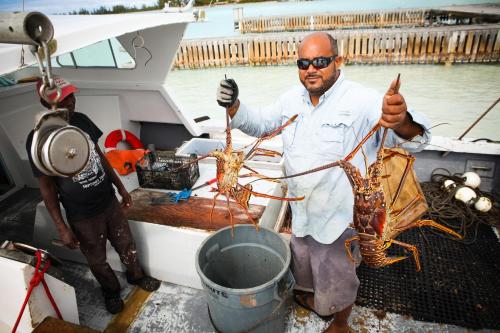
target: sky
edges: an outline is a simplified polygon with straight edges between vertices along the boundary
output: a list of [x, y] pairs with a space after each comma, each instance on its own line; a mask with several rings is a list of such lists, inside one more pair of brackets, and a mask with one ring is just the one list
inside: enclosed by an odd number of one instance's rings
[[[24, 0], [24, 11], [39, 11], [46, 14], [55, 14], [66, 13], [83, 8], [91, 10], [103, 6], [110, 8], [115, 5], [123, 5], [129, 7], [133, 6], [140, 7], [144, 4], [147, 5], [152, 5], [157, 3], [157, 0]], [[0, 0], [0, 12], [5, 11], [22, 11], [23, 0]]]

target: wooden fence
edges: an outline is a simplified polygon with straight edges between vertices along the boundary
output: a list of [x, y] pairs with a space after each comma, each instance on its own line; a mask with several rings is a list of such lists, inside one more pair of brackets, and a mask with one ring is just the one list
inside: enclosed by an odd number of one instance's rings
[[[492, 24], [486, 26], [478, 25], [431, 28], [379, 29], [332, 31], [328, 32], [338, 41], [339, 53], [347, 64], [427, 64], [452, 63], [497, 62], [500, 58], [500, 24]], [[283, 65], [296, 63], [299, 43], [307, 33], [280, 33], [282, 34], [243, 36], [233, 38], [186, 40], [182, 41], [173, 64], [173, 68], [186, 69], [235, 66]]]
[[429, 14], [429, 10], [417, 9], [408, 9], [404, 10], [398, 10], [374, 12], [350, 12], [330, 13], [296, 16], [272, 16], [249, 18], [240, 17], [235, 20], [235, 28], [242, 33], [255, 33], [272, 32], [295, 31], [330, 30], [338, 29], [369, 28], [423, 26]]

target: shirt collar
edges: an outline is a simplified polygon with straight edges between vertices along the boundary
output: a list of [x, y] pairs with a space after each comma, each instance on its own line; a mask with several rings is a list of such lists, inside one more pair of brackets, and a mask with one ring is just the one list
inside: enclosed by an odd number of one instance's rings
[[[344, 75], [342, 70], [339, 70], [340, 74], [335, 82], [320, 98], [318, 105], [325, 99], [332, 95], [338, 88], [342, 83], [344, 80]], [[305, 87], [303, 87], [303, 94], [302, 94], [304, 101], [305, 101], [310, 104], [310, 98], [309, 93]]]

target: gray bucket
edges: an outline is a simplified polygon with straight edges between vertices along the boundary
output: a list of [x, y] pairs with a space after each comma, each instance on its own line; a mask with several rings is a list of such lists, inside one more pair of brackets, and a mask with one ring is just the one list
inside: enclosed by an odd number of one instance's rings
[[234, 225], [234, 237], [231, 236], [231, 227], [227, 227], [218, 231], [206, 239], [201, 245], [196, 254], [196, 268], [207, 296], [209, 314], [215, 329], [223, 333], [242, 332], [284, 332], [284, 319], [291, 301], [292, 290], [295, 282], [289, 268], [291, 260], [291, 253], [288, 245], [277, 232], [261, 227], [258, 233], [253, 225]]

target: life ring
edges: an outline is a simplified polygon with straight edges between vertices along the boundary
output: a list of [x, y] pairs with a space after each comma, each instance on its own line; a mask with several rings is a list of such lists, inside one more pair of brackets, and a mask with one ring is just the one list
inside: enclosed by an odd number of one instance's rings
[[105, 140], [104, 147], [105, 145], [105, 151], [107, 152], [112, 150], [116, 150], [117, 144], [122, 141], [126, 142], [130, 145], [132, 149], [140, 149], [144, 148], [143, 143], [132, 133], [126, 130], [121, 129], [117, 129], [109, 133]]

